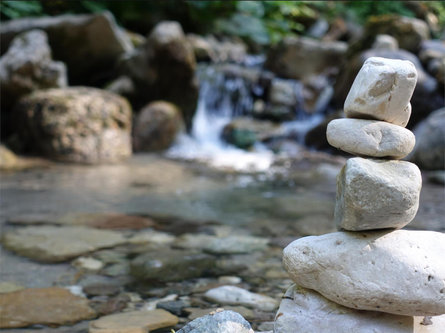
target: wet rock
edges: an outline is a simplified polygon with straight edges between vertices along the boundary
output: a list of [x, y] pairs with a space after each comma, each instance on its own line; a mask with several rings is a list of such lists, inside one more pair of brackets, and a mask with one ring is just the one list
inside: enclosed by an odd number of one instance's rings
[[5, 281], [4, 282], [0, 282], [0, 294], [13, 292], [17, 291], [25, 289], [24, 288], [24, 287], [13, 282]]
[[98, 249], [115, 246], [126, 242], [125, 238], [120, 234], [112, 231], [100, 230], [77, 226], [56, 227], [50, 226], [41, 226], [37, 227], [25, 227], [8, 232], [3, 235], [2, 242], [4, 247], [18, 254], [38, 261], [47, 262], [61, 262]]
[[161, 245], [165, 245], [170, 244], [174, 242], [176, 238], [174, 236], [167, 233], [157, 231], [153, 230], [146, 230], [139, 232], [134, 235], [127, 240], [131, 244], [150, 244], [158, 246]]
[[20, 168], [21, 164], [17, 156], [10, 150], [5, 146], [2, 144], [0, 144], [0, 170], [11, 170], [15, 169]]
[[365, 27], [364, 36], [364, 41], [369, 40], [378, 35], [383, 34], [387, 34], [393, 36], [398, 42], [400, 48], [413, 52], [417, 52], [419, 49], [422, 42], [430, 38], [429, 28], [425, 22], [419, 19], [393, 15], [382, 15], [372, 17], [369, 19]]
[[5, 294], [0, 294], [0, 328], [26, 327], [37, 324], [46, 325], [55, 325], [72, 324], [79, 321], [93, 318], [96, 314], [88, 305], [88, 301], [84, 298], [71, 294], [68, 290], [51, 286], [50, 288], [38, 288], [26, 289]]
[[50, 17], [16, 19], [3, 23], [0, 29], [1, 49], [5, 51], [14, 37], [23, 32], [35, 29], [41, 29], [47, 33], [54, 59], [63, 61], [67, 65], [70, 84], [85, 84], [90, 85], [110, 75], [110, 71], [114, 66], [121, 55], [132, 50], [133, 48], [129, 39], [117, 26], [111, 12], [90, 15], [65, 15]]
[[398, 41], [393, 37], [389, 35], [383, 34], [379, 35], [377, 35], [374, 42], [372, 46], [372, 49], [397, 50], [399, 49]]
[[82, 270], [91, 271], [97, 271], [103, 268], [104, 266], [103, 262], [100, 261], [93, 258], [87, 257], [80, 257], [75, 260], [74, 260], [72, 264], [76, 267]]
[[375, 160], [360, 158], [350, 158], [337, 178], [337, 191], [335, 213], [335, 222], [342, 228], [353, 231], [386, 228], [400, 228], [408, 224], [414, 217], [418, 209], [422, 179], [420, 171], [416, 165], [406, 161], [382, 160]]
[[408, 127], [411, 128], [422, 119], [426, 117], [431, 112], [444, 106], [444, 100], [443, 95], [438, 89], [438, 83], [433, 77], [426, 72], [417, 57], [413, 54], [405, 50], [396, 50], [396, 51], [380, 49], [381, 50], [371, 49], [359, 54], [351, 59], [338, 76], [334, 86], [334, 90], [333, 101], [336, 106], [342, 107], [353, 83], [359, 71], [367, 59], [371, 57], [378, 57], [392, 59], [407, 60], [415, 65], [417, 73], [417, 84], [411, 99], [412, 108], [415, 112], [412, 112]]
[[445, 169], [445, 158], [444, 154], [445, 148], [445, 108], [443, 108], [433, 112], [424, 120], [418, 124], [414, 130], [417, 140], [414, 150], [410, 156], [409, 159], [423, 169], [436, 170], [441, 170]]
[[156, 307], [160, 309], [163, 309], [175, 315], [179, 316], [183, 313], [183, 309], [188, 306], [190, 306], [190, 304], [181, 300], [176, 300], [178, 301], [169, 301], [161, 302], [157, 303]]
[[224, 140], [240, 148], [245, 149], [249, 148], [257, 142], [259, 142], [280, 134], [280, 127], [272, 122], [253, 119], [245, 117], [241, 117], [233, 120], [224, 127], [222, 135]]
[[133, 134], [134, 136], [133, 142], [135, 151], [155, 151], [164, 150], [171, 146], [179, 133], [184, 126], [181, 113], [176, 106], [170, 103], [162, 101], [156, 101], [149, 104], [142, 109], [137, 116], [135, 121]]
[[373, 57], [366, 60], [353, 83], [344, 105], [344, 112], [348, 118], [365, 118], [378, 119], [402, 126], [406, 126], [411, 114], [411, 106], [409, 102], [417, 82], [417, 73], [414, 65], [408, 61], [390, 59]]
[[110, 284], [91, 284], [83, 287], [83, 292], [89, 296], [111, 296], [115, 295], [120, 292], [120, 287], [116, 285]]
[[126, 100], [114, 94], [98, 89], [82, 87], [53, 89], [38, 91], [23, 98], [17, 105], [16, 111], [22, 121], [19, 132], [21, 141], [27, 149], [59, 161], [90, 164], [108, 162], [114, 162], [126, 158], [131, 155], [131, 141], [130, 137], [131, 123], [131, 108]]
[[8, 223], [19, 225], [37, 225], [44, 224], [85, 226], [101, 229], [132, 229], [137, 230], [152, 227], [156, 224], [151, 218], [134, 215], [130, 215], [113, 212], [106, 212], [102, 213], [69, 213], [64, 215], [48, 214], [27, 214], [14, 216], [8, 219]]
[[298, 239], [285, 248], [283, 260], [285, 268], [294, 282], [305, 288], [313, 289], [335, 303], [354, 309], [377, 311], [410, 316], [417, 315], [440, 315], [445, 313], [445, 283], [445, 267], [442, 256], [445, 249], [445, 235], [439, 232], [398, 230], [391, 232], [374, 232], [360, 233], [340, 232], [319, 236], [312, 236]]
[[217, 311], [202, 317], [196, 319], [189, 323], [176, 333], [205, 333], [209, 332], [216, 333], [254, 333], [254, 332], [249, 323], [239, 314], [235, 312], [231, 311]]
[[20, 97], [38, 89], [65, 87], [67, 83], [66, 69], [64, 63], [52, 61], [51, 50], [48, 44], [47, 36], [45, 32], [41, 30], [33, 30], [31, 31], [22, 33], [13, 39], [7, 51], [0, 59], [0, 81], [2, 109], [10, 109]]
[[360, 333], [403, 333], [413, 332], [414, 321], [412, 317], [388, 314], [372, 311], [360, 311], [348, 308], [330, 301], [314, 291], [293, 285], [286, 292], [281, 302], [280, 307], [276, 315], [274, 333], [288, 333], [299, 332], [303, 333], [318, 332], [330, 332], [337, 333], [349, 331]]
[[351, 154], [375, 157], [389, 157], [392, 159], [400, 159], [408, 155], [414, 147], [415, 143], [415, 137], [412, 132], [402, 127], [385, 122], [379, 121], [355, 119], [338, 119], [330, 122], [327, 128], [326, 135], [329, 143], [333, 146]]
[[176, 325], [178, 322], [178, 318], [165, 310], [157, 309], [158, 310], [146, 311], [137, 311], [121, 313], [102, 317], [97, 320], [90, 322], [89, 329], [89, 333], [141, 333]]
[[445, 70], [444, 72], [445, 64], [445, 43], [440, 40], [427, 40], [422, 42], [420, 51], [419, 52], [419, 58], [427, 71], [434, 77], [443, 85], [445, 82]]
[[131, 300], [130, 297], [125, 294], [121, 294], [114, 297], [102, 296], [97, 296], [92, 298], [90, 302], [90, 306], [96, 311], [99, 316], [109, 315], [115, 313], [120, 312], [125, 309], [127, 309]]
[[208, 290], [204, 295], [205, 298], [210, 301], [216, 303], [220, 305], [239, 305], [261, 310], [266, 311], [272, 311], [276, 308], [278, 304], [276, 300], [270, 297], [250, 292], [250, 291], [234, 286], [223, 286]]
[[338, 69], [344, 60], [347, 48], [347, 44], [343, 42], [323, 42], [304, 37], [286, 37], [276, 46], [272, 48], [267, 57], [266, 67], [281, 77], [296, 79], [303, 79], [309, 76], [323, 73], [334, 69]]
[[178, 106], [181, 111], [187, 126], [190, 127], [193, 116], [197, 106], [198, 90], [198, 86], [195, 77], [195, 71], [196, 63], [194, 53], [183, 32], [182, 28], [179, 23], [171, 21], [163, 21], [156, 25], [148, 37], [147, 42], [139, 49], [123, 60], [122, 68], [123, 74], [129, 76], [134, 82], [137, 90], [135, 104], [141, 106], [146, 105], [148, 101], [163, 100], [171, 102]]
[[143, 254], [135, 258], [131, 263], [131, 274], [140, 280], [144, 280], [148, 281], [152, 280], [165, 282], [172, 281], [179, 281], [204, 276], [215, 270], [215, 258], [209, 255], [200, 253], [180, 250], [174, 250], [166, 249], [160, 251]]
[[200, 249], [207, 252], [215, 254], [233, 254], [248, 253], [265, 250], [267, 247], [268, 239], [258, 237], [238, 235], [240, 236], [235, 235], [223, 237], [201, 234], [186, 234], [181, 236], [175, 244], [176, 247], [191, 249]]

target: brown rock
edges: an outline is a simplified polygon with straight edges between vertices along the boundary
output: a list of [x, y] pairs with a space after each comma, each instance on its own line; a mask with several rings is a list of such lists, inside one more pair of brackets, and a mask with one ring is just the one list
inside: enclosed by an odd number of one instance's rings
[[138, 311], [115, 314], [102, 317], [97, 320], [90, 322], [89, 333], [147, 333], [152, 330], [176, 325], [180, 319], [167, 311], [160, 309], [149, 311]]
[[54, 287], [48, 288], [31, 288], [5, 294], [0, 294], [0, 327], [5, 328], [24, 327], [36, 324], [47, 325], [54, 325], [71, 324], [79, 321], [93, 318], [97, 314], [90, 308], [86, 299], [72, 294], [66, 289]]

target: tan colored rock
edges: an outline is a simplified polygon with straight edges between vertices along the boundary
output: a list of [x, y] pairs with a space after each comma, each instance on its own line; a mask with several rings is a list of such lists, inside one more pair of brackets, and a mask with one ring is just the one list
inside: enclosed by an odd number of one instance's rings
[[38, 227], [26, 227], [18, 229], [5, 233], [2, 239], [2, 243], [5, 248], [23, 256], [36, 260], [46, 262], [57, 262], [64, 261], [101, 248], [111, 247], [125, 243], [126, 239], [119, 233], [112, 231], [95, 229], [83, 227], [64, 227], [40, 226]]
[[160, 309], [149, 311], [137, 311], [114, 314], [102, 317], [97, 320], [90, 322], [89, 329], [89, 333], [147, 333], [153, 330], [173, 326], [178, 323], [178, 318], [167, 311]]
[[348, 118], [353, 118], [376, 119], [388, 122], [401, 126], [406, 126], [411, 114], [411, 106], [409, 102], [413, 93], [417, 80], [417, 72], [414, 64], [409, 61], [383, 58], [377, 57], [372, 57], [366, 60], [354, 81], [348, 95], [345, 100], [344, 109], [345, 113]]
[[338, 232], [324, 235], [301, 238], [293, 242], [284, 249], [283, 261], [285, 268], [294, 282], [303, 287], [315, 290], [333, 302], [354, 309], [378, 311], [409, 316], [432, 316], [445, 314], [445, 262], [442, 257], [445, 252], [445, 234], [439, 232], [398, 230], [391, 232]]
[[382, 121], [355, 119], [346, 119], [338, 119], [331, 121], [328, 125], [326, 134], [329, 144], [346, 152], [357, 155], [376, 157], [388, 157], [394, 159], [399, 159], [408, 155], [414, 147], [415, 143], [415, 137], [413, 133], [405, 128]]
[[396, 315], [373, 311], [361, 311], [345, 307], [329, 300], [312, 290], [293, 285], [286, 292], [281, 302], [280, 307], [276, 315], [274, 329], [274, 333], [308, 333], [319, 332], [342, 333], [346, 332], [363, 333], [412, 333], [414, 324], [413, 317]]
[[24, 327], [38, 324], [45, 325], [55, 325], [72, 324], [79, 321], [93, 318], [96, 314], [94, 310], [89, 307], [87, 299], [74, 295], [65, 289], [56, 287], [48, 288], [31, 288], [4, 294], [0, 294], [0, 328], [5, 328]]
[[354, 231], [387, 228], [400, 228], [410, 223], [417, 213], [422, 180], [420, 172], [416, 165], [409, 162], [365, 159], [357, 157], [349, 159], [337, 178], [337, 194], [334, 218], [337, 225], [346, 230]]

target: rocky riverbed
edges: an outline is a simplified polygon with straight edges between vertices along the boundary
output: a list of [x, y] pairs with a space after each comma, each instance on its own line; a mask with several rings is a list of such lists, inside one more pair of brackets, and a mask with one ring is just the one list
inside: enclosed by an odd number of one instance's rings
[[[293, 239], [307, 235], [319, 235], [336, 230], [333, 220], [335, 196], [335, 178], [345, 159], [318, 153], [306, 153], [304, 158], [277, 161], [266, 173], [223, 171], [202, 164], [169, 159], [157, 154], [137, 154], [123, 164], [91, 166], [78, 166], [48, 163], [44, 166], [1, 174], [1, 217], [2, 238], [0, 282], [1, 325], [11, 332], [110, 332], [114, 329], [148, 329], [169, 333], [171, 328], [178, 330], [191, 320], [222, 307], [242, 314], [256, 331], [270, 331], [279, 301], [291, 282], [281, 265], [282, 249]], [[405, 228], [445, 231], [444, 189], [434, 173], [424, 172], [419, 211], [414, 221]]]

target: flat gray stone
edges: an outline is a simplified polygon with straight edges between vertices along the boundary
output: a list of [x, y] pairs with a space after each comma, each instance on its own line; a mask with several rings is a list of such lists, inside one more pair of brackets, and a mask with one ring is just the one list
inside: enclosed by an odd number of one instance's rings
[[414, 147], [415, 143], [415, 137], [413, 133], [406, 128], [381, 121], [357, 119], [349, 119], [338, 119], [331, 121], [328, 125], [326, 134], [329, 144], [346, 152], [356, 155], [360, 155], [374, 157], [386, 157], [394, 159], [399, 159], [408, 155]]
[[417, 72], [414, 64], [409, 61], [383, 58], [377, 57], [372, 57], [366, 60], [354, 81], [344, 104], [344, 112], [348, 118], [355, 118], [376, 119], [385, 121], [402, 126], [406, 126], [411, 114], [411, 106], [409, 102], [413, 93], [417, 80]]
[[212, 313], [194, 320], [189, 323], [176, 333], [248, 333], [254, 333], [254, 332], [249, 323], [239, 314], [235, 312], [231, 311], [218, 311], [218, 310]]
[[389, 228], [401, 228], [413, 220], [418, 209], [422, 178], [419, 170], [416, 165], [409, 162], [401, 161], [373, 160], [356, 157], [349, 159], [337, 178], [337, 194], [334, 218], [337, 225], [346, 230], [356, 231]]
[[299, 239], [293, 242], [284, 249], [283, 261], [285, 268], [294, 282], [303, 287], [315, 290], [333, 302], [354, 309], [378, 311], [409, 316], [431, 316], [445, 314], [445, 262], [442, 257], [445, 252], [445, 234], [438, 232], [397, 230], [392, 232], [340, 232], [317, 236], [311, 236]]
[[112, 231], [104, 230], [100, 230], [84, 227], [64, 227], [42, 226], [36, 227], [32, 226], [18, 229], [5, 233], [2, 239], [2, 243], [5, 248], [18, 254], [38, 261], [47, 262], [59, 262], [68, 260], [89, 252], [102, 248], [111, 247], [125, 243], [126, 239], [119, 233]]

